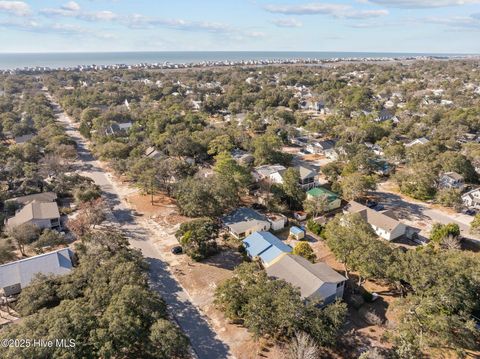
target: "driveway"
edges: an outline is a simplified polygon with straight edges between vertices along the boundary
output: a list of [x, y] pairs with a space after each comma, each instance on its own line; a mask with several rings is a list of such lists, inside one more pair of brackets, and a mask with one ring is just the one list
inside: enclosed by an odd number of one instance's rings
[[123, 202], [108, 175], [100, 166], [98, 162], [87, 148], [86, 141], [74, 126], [71, 120], [51, 97], [47, 95], [54, 106], [57, 120], [63, 124], [67, 133], [77, 144], [79, 159], [77, 168], [81, 174], [94, 180], [96, 184], [100, 186], [112, 210], [112, 215], [109, 220], [119, 225], [127, 233], [131, 246], [140, 250], [149, 264], [149, 276], [151, 288], [157, 291], [165, 300], [169, 308], [170, 313], [190, 340], [191, 345], [197, 357], [201, 359], [215, 359], [232, 357], [229, 347], [220, 340], [198, 308], [192, 304], [188, 294], [176, 280], [169, 270], [168, 266], [155, 246], [150, 240], [152, 236], [148, 229], [139, 224], [132, 213], [131, 209]]
[[425, 236], [425, 231], [429, 231], [434, 222], [443, 224], [454, 223], [458, 224], [463, 237], [476, 241], [480, 241], [479, 237], [470, 233], [470, 223], [474, 217], [459, 213], [450, 213], [450, 211], [433, 208], [427, 203], [406, 198], [386, 188], [384, 184], [380, 183], [377, 190], [374, 194], [378, 201], [388, 209], [392, 210], [397, 218], [414, 227], [421, 229]]

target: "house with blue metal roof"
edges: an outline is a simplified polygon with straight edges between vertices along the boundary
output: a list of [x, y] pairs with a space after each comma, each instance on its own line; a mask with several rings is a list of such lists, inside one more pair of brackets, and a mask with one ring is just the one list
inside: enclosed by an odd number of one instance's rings
[[270, 232], [254, 232], [243, 240], [243, 244], [249, 257], [252, 258], [259, 257], [265, 267], [267, 267], [274, 263], [284, 255], [292, 252], [292, 248], [288, 245], [284, 243]]

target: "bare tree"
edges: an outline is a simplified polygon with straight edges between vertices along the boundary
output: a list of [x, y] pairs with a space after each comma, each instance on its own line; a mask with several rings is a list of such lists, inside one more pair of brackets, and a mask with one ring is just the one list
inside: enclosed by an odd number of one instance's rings
[[296, 332], [295, 336], [292, 339], [287, 348], [286, 358], [291, 359], [316, 359], [320, 357], [320, 348], [315, 342], [307, 333], [303, 332]]

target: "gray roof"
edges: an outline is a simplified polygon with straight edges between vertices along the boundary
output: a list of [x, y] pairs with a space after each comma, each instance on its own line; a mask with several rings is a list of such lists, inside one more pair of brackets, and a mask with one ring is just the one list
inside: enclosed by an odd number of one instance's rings
[[51, 202], [56, 201], [57, 197], [56, 193], [52, 192], [44, 192], [42, 193], [38, 193], [9, 199], [5, 202], [16, 202], [23, 205], [27, 204], [34, 201], [41, 202]]
[[231, 230], [237, 233], [243, 233], [248, 229], [255, 225], [259, 222], [268, 222], [267, 217], [250, 208], [245, 207], [241, 207], [234, 211], [230, 214], [222, 218], [222, 220], [225, 226], [229, 227]]
[[390, 212], [379, 212], [369, 208], [355, 201], [350, 201], [345, 208], [349, 213], [356, 213], [360, 214], [365, 221], [370, 224], [378, 228], [384, 229], [389, 232], [393, 231], [400, 223], [400, 222], [386, 213], [390, 214]]
[[287, 168], [282, 165], [277, 165], [265, 165], [259, 166], [254, 169], [256, 173], [263, 177], [267, 177], [274, 173], [279, 172], [280, 174], [284, 172]]
[[71, 258], [72, 252], [67, 248], [66, 248], [55, 251], [9, 263], [0, 266], [0, 288], [20, 284], [22, 288], [27, 287], [35, 275], [39, 273], [47, 275], [52, 274], [60, 275], [67, 274], [73, 268]]
[[20, 225], [28, 222], [32, 220], [36, 220], [55, 219], [60, 217], [60, 215], [57, 204], [56, 202], [39, 202], [33, 201], [24, 206], [21, 210], [17, 212], [15, 216], [10, 218], [7, 222], [8, 227]]
[[458, 181], [463, 181], [464, 179], [464, 177], [458, 173], [456, 172], [444, 172], [442, 176], [450, 177], [452, 179]]
[[301, 294], [303, 298], [307, 298], [314, 294], [324, 283], [339, 283], [345, 281], [346, 278], [334, 270], [325, 263], [321, 262], [314, 264], [302, 257], [295, 255], [287, 254], [266, 269], [268, 275], [277, 279], [282, 279], [296, 287], [300, 288]]
[[15, 137], [15, 142], [18, 144], [22, 144], [27, 142], [33, 138], [35, 136], [32, 134], [26, 134], [28, 135], [24, 135]]
[[300, 176], [300, 177], [302, 180], [307, 178], [314, 177], [317, 175], [317, 172], [307, 167], [303, 166], [297, 166], [294, 168], [298, 169]]

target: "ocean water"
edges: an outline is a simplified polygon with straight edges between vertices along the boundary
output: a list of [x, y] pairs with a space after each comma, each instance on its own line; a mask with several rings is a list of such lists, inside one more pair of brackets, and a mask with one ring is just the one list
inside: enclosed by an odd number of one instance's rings
[[0, 53], [0, 69], [9, 69], [31, 67], [48, 67], [52, 68], [69, 67], [80, 65], [104, 65], [125, 64], [130, 65], [142, 63], [159, 63], [168, 62], [176, 64], [185, 63], [198, 63], [204, 61], [218, 61], [267, 60], [309, 59], [320, 59], [370, 57], [368, 58], [379, 57], [430, 56], [454, 56], [457, 54], [430, 54], [408, 53], [385, 53], [363, 52], [272, 52], [247, 51], [243, 52], [107, 52], [63, 53]]

